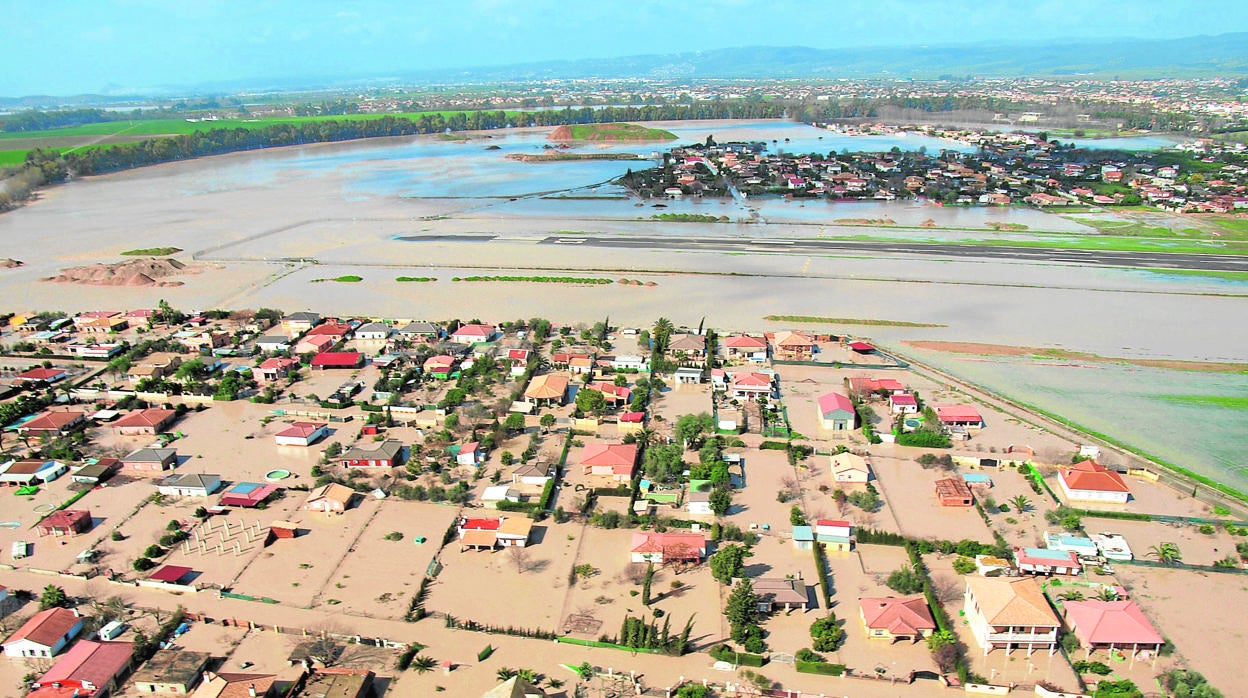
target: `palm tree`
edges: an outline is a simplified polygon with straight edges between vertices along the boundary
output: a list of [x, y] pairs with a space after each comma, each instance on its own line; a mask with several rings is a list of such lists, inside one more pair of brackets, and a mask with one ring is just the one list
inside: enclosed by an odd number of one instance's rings
[[499, 668], [496, 673], [496, 677], [501, 681], [506, 681], [518, 674], [517, 670], [506, 667]]
[[1152, 546], [1149, 549], [1148, 555], [1155, 558], [1159, 563], [1167, 565], [1177, 565], [1182, 563], [1182, 554], [1177, 544], [1170, 542], [1162, 542], [1161, 544]]
[[64, 607], [67, 601], [67, 597], [63, 588], [55, 585], [49, 584], [42, 591], [40, 598], [40, 607], [44, 610], [55, 607]]
[[1010, 503], [1017, 512], [1023, 513], [1031, 509], [1031, 504], [1027, 496], [1020, 494], [1013, 497], [1009, 500]]
[[1097, 599], [1103, 601], [1114, 601], [1118, 600], [1118, 594], [1112, 587], [1104, 586], [1098, 591]]
[[423, 655], [415, 657], [412, 661], [411, 668], [417, 672], [422, 674], [431, 671], [436, 665], [436, 660], [431, 657]]

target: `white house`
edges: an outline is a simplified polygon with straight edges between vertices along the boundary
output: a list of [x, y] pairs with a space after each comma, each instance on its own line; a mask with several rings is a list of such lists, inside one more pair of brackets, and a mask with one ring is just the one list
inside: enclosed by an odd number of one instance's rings
[[1061, 624], [1034, 577], [1001, 578], [967, 576], [963, 614], [977, 642], [982, 648], [985, 655], [997, 648], [1005, 649], [1008, 654], [1015, 649], [1026, 649], [1028, 655], [1037, 650], [1047, 649], [1052, 656], [1057, 646], [1057, 631]]
[[282, 335], [265, 335], [256, 340], [255, 346], [257, 350], [265, 352], [286, 352], [290, 347], [290, 339]]
[[206, 497], [210, 495], [220, 487], [221, 483], [220, 476], [213, 474], [198, 474], [186, 473], [172, 475], [164, 479], [158, 484], [157, 489], [160, 494], [171, 496]]
[[912, 395], [904, 393], [902, 394], [893, 394], [889, 396], [890, 408], [891, 413], [896, 414], [912, 414], [918, 412], [918, 406], [917, 399]]
[[502, 501], [516, 502], [520, 502], [520, 492], [505, 485], [496, 485], [485, 488], [481, 497], [481, 502], [484, 507], [489, 508], [497, 508], [497, 504]]
[[690, 493], [686, 504], [687, 512], [692, 515], [713, 515], [710, 505], [710, 492], [695, 491]]
[[75, 609], [53, 608], [38, 613], [33, 616], [16, 631], [6, 639], [3, 645], [4, 655], [11, 657], [37, 657], [48, 658], [56, 655], [69, 644], [72, 639], [80, 633], [83, 628], [83, 620]]
[[356, 328], [354, 335], [357, 339], [370, 340], [385, 340], [391, 335], [391, 328], [384, 323], [378, 322], [368, 322]]
[[328, 437], [328, 423], [297, 421], [277, 433], [274, 438], [277, 445], [300, 446], [304, 447], [309, 446], [321, 439]]
[[1068, 499], [1073, 500], [1126, 504], [1130, 498], [1130, 492], [1121, 475], [1105, 468], [1093, 460], [1086, 460], [1069, 467], [1059, 469], [1058, 484]]
[[612, 368], [619, 370], [636, 370], [641, 371], [646, 369], [647, 363], [643, 356], [631, 355], [615, 356], [612, 360]]
[[551, 479], [551, 464], [545, 463], [528, 463], [519, 465], [512, 471], [512, 481], [513, 485], [522, 485], [538, 487], [544, 487], [547, 481]]
[[485, 458], [479, 442], [471, 442], [461, 446], [456, 456], [456, 462], [458, 465], [475, 466]]
[[830, 456], [830, 469], [834, 483], [868, 483], [871, 477], [870, 465], [866, 459], [853, 453], [845, 452]]

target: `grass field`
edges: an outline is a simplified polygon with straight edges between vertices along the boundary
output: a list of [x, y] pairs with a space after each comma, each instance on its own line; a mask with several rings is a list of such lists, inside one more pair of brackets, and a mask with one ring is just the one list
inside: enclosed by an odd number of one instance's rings
[[183, 251], [180, 247], [164, 247], [144, 248], [124, 251], [119, 254], [126, 256], [162, 256], [174, 254]]
[[895, 321], [875, 319], [844, 318], [811, 316], [785, 315], [768, 315], [763, 318], [768, 321], [783, 322], [840, 325], [884, 326], [897, 327], [930, 328], [938, 328], [947, 326], [942, 324], [921, 323], [901, 321]]
[[1190, 270], [1155, 268], [1148, 268], [1135, 270], [1154, 274], [1165, 275], [1190, 276], [1219, 279], [1227, 281], [1248, 281], [1248, 272], [1232, 271], [1200, 270]]
[[676, 135], [668, 131], [629, 123], [610, 123], [606, 124], [587, 124], [571, 125], [557, 130], [561, 133], [556, 137], [592, 141], [649, 141], [676, 140]]
[[1157, 398], [1171, 403], [1205, 407], [1211, 407], [1238, 410], [1248, 410], [1248, 397], [1240, 396], [1196, 395], [1156, 395]]
[[[1195, 253], [1229, 255], [1248, 255], [1248, 245], [1237, 241], [1217, 241], [1182, 239], [1144, 239], [1129, 237], [1098, 236], [1094, 237], [1076, 234], [1057, 239], [1057, 233], [1045, 233], [1046, 239], [1024, 240], [975, 239], [962, 239], [956, 240], [908, 238], [908, 242], [954, 245], [1092, 250], [1098, 251]], [[855, 235], [847, 239], [877, 242], [895, 242], [897, 238], [881, 236]]]

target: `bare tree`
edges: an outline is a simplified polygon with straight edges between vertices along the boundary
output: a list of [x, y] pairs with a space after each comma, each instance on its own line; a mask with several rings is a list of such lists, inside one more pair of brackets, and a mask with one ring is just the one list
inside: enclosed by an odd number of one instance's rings
[[510, 558], [518, 573], [523, 573], [529, 570], [532, 566], [531, 553], [527, 547], [517, 546], [512, 546], [507, 550]]

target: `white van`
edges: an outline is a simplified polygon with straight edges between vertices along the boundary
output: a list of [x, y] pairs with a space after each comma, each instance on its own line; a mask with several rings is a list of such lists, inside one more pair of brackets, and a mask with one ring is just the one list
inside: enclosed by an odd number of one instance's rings
[[119, 621], [111, 621], [101, 628], [98, 634], [100, 640], [111, 640], [119, 636], [126, 629], [126, 625]]

